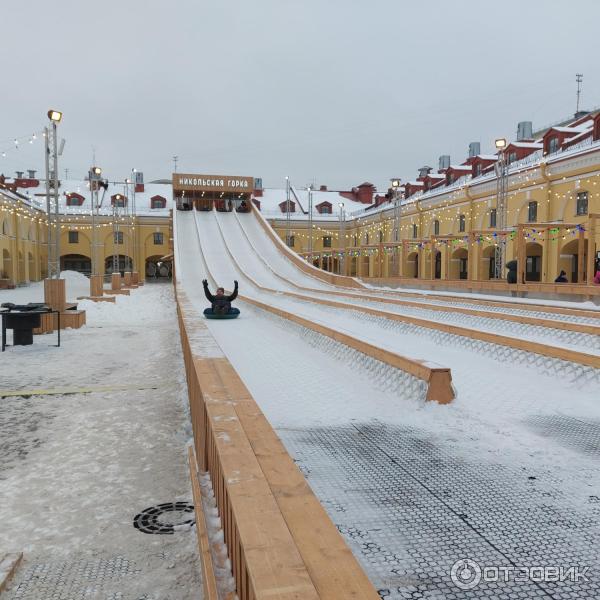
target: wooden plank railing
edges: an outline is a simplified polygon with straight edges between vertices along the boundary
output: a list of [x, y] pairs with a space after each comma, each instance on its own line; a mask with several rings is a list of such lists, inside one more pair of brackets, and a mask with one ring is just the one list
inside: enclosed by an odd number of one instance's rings
[[177, 292], [177, 308], [186, 372], [195, 450], [200, 469], [209, 472], [230, 558], [239, 600], [286, 600], [315, 599], [332, 600], [340, 598], [378, 600], [378, 594], [258, 406], [183, 293]]
[[188, 462], [191, 480], [196, 522], [196, 530], [200, 562], [202, 570], [203, 593], [203, 600], [219, 600], [216, 580], [204, 510], [202, 500], [202, 496], [198, 478], [198, 468], [193, 449], [189, 446], [188, 451]]

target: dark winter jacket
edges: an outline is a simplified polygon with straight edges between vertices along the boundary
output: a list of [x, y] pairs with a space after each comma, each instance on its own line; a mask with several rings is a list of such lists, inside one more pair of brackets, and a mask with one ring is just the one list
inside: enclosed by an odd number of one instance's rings
[[231, 308], [231, 302], [237, 298], [238, 292], [238, 282], [235, 280], [234, 292], [230, 295], [224, 295], [222, 296], [212, 295], [209, 290], [207, 281], [203, 281], [204, 291], [206, 297], [209, 302], [211, 302], [213, 311], [218, 314], [225, 314], [229, 312]]

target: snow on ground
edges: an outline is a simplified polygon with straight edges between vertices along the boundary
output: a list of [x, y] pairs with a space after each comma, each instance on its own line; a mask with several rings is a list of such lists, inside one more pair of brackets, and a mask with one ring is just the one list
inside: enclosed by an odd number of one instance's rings
[[[33, 346], [11, 347], [0, 357], [2, 391], [23, 391], [27, 396], [0, 396], [0, 548], [4, 551], [24, 551], [25, 559], [6, 597], [39, 600], [50, 598], [195, 599], [201, 594], [195, 530], [179, 531], [172, 535], [149, 535], [133, 527], [133, 517], [148, 507], [170, 502], [191, 500], [185, 448], [192, 434], [187, 412], [187, 395], [172, 286], [161, 284], [149, 284], [117, 299], [116, 304], [81, 302], [87, 312], [87, 325], [82, 329], [64, 331], [62, 348], [53, 347], [54, 336], [35, 336]], [[188, 513], [173, 513], [175, 523], [190, 518]], [[70, 388], [73, 393], [50, 395], [55, 388]]]
[[[457, 591], [448, 580], [453, 561], [470, 557], [496, 565], [599, 564], [600, 476], [597, 466], [600, 430], [596, 371], [515, 351], [366, 317], [358, 312], [330, 308], [259, 291], [228, 256], [227, 247], [253, 278], [274, 283], [263, 262], [248, 252], [248, 244], [228, 224], [235, 215], [218, 215], [224, 239], [212, 214], [177, 214], [176, 230], [180, 283], [198, 310], [206, 305], [198, 283], [202, 277], [227, 285], [234, 279], [241, 281], [240, 293], [272, 304], [411, 357], [429, 360], [451, 367], [458, 396], [451, 405], [442, 406], [419, 399], [414, 386], [407, 378], [404, 390], [393, 383], [391, 369], [364, 361], [329, 344], [319, 344], [305, 330], [239, 301], [242, 314], [236, 321], [209, 321], [207, 325], [288, 448], [384, 598], [428, 597], [445, 598]], [[551, 586], [544, 588], [528, 583], [483, 588], [471, 597], [498, 598], [508, 592], [527, 597], [560, 597]], [[590, 585], [564, 587], [563, 592], [582, 599], [600, 596], [600, 581]], [[277, 260], [264, 244], [266, 261], [272, 265]]]
[[[10, 290], [0, 290], [0, 304], [7, 302], [11, 302], [17, 304], [25, 304], [31, 302], [38, 302], [40, 303], [44, 301], [44, 281], [39, 281]], [[90, 287], [89, 278], [82, 274], [74, 271], [63, 271], [60, 275], [65, 281], [66, 298], [68, 302], [77, 302], [77, 297], [90, 296]]]

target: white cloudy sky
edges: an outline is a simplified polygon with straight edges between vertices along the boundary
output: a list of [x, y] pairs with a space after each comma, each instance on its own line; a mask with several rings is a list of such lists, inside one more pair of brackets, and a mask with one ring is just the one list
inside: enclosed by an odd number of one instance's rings
[[98, 163], [111, 179], [125, 179], [133, 166], [144, 171], [146, 180], [171, 176], [173, 155], [179, 155], [179, 171], [262, 176], [266, 186], [280, 186], [287, 173], [299, 187], [312, 181], [343, 189], [368, 179], [384, 190], [390, 177], [414, 178], [416, 168], [426, 163], [436, 167], [439, 154], [450, 154], [453, 162], [463, 162], [470, 141], [481, 141], [483, 152], [491, 150], [495, 136], [514, 136], [518, 120], [532, 120], [536, 128], [569, 116], [575, 109], [575, 72], [584, 73], [583, 107], [600, 106], [599, 36], [600, 4], [597, 0], [506, 0], [497, 3], [468, 0], [211, 0], [55, 0], [3, 0], [0, 57], [3, 87], [0, 121], [0, 150], [8, 153], [0, 159], [0, 172], [12, 175], [16, 169], [41, 168], [44, 156], [39, 140], [15, 150], [11, 140], [42, 130], [50, 106], [65, 111], [60, 130], [67, 141], [61, 165], [71, 176], [83, 177], [91, 163], [94, 147]]

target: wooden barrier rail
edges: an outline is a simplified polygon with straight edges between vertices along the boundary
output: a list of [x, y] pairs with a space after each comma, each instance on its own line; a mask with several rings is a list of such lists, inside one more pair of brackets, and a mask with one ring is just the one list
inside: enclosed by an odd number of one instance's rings
[[509, 284], [505, 281], [499, 281], [487, 280], [483, 281], [469, 280], [421, 279], [417, 278], [386, 278], [375, 277], [364, 279], [371, 284], [390, 286], [395, 285], [429, 289], [433, 290], [443, 288], [463, 289], [468, 292], [478, 292], [493, 291], [547, 294], [558, 295], [575, 295], [589, 297], [600, 296], [600, 286], [596, 285], [565, 283], [542, 283], [534, 282]]
[[361, 306], [354, 306], [350, 304], [315, 298], [308, 296], [286, 292], [289, 296], [293, 296], [305, 301], [334, 307], [363, 312], [391, 320], [403, 322], [430, 329], [501, 345], [527, 351], [546, 356], [589, 366], [600, 369], [600, 356], [559, 347], [551, 346], [536, 342], [512, 338], [498, 334], [438, 322], [430, 321], [425, 319], [397, 314]]
[[258, 209], [251, 203], [253, 212], [260, 225], [274, 243], [286, 256], [290, 260], [300, 269], [313, 277], [334, 285], [353, 288], [359, 288], [361, 289], [365, 287], [359, 280], [351, 277], [330, 273], [314, 267], [312, 264], [309, 264], [288, 248], [282, 241], [262, 215]]
[[379, 596], [265, 417], [182, 292], [177, 292], [177, 308], [186, 372], [195, 450], [201, 470], [209, 470], [240, 600], [362, 599], [377, 600]]
[[[426, 399], [443, 404], [451, 402], [455, 397], [450, 369], [420, 360], [407, 358], [396, 353], [379, 347], [349, 335], [304, 318], [295, 314], [244, 296], [240, 296], [244, 301], [337, 341], [364, 354], [410, 374], [427, 383], [427, 392]], [[314, 300], [318, 303], [334, 305], [344, 308], [353, 308], [342, 303]], [[290, 293], [285, 294], [311, 300], [310, 298]]]
[[202, 501], [202, 497], [198, 479], [198, 468], [193, 449], [189, 446], [188, 451], [188, 462], [190, 474], [195, 512], [196, 530], [200, 562], [202, 568], [203, 596], [203, 600], [219, 600], [213, 562], [204, 511]]

